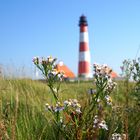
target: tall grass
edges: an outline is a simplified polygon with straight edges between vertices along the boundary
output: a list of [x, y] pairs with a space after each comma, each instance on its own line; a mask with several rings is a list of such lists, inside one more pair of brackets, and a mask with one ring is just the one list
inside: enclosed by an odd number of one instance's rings
[[[6, 134], [8, 139], [35, 139], [42, 136], [43, 130], [44, 130], [47, 123], [48, 123], [45, 115], [43, 115], [44, 109], [42, 105], [45, 99], [45, 92], [44, 92], [47, 88], [44, 86], [35, 82], [33, 82], [29, 80], [2, 80], [1, 82], [1, 94], [0, 98], [1, 104], [1, 124], [5, 127], [5, 131], [0, 132], [2, 133], [0, 134], [4, 136]], [[2, 88], [3, 86], [4, 88], [3, 90]]]
[[[109, 75], [111, 71], [106, 71], [108, 66], [95, 64], [94, 84], [93, 81], [85, 82], [76, 82], [72, 83], [66, 82], [62, 82], [62, 73], [55, 70], [55, 66], [54, 64], [55, 60], [50, 57], [47, 60], [43, 59], [41, 65], [38, 58], [34, 58], [34, 62], [46, 77], [47, 82], [35, 81], [28, 79], [0, 79], [0, 140], [73, 140], [92, 140], [90, 139], [99, 140], [140, 140], [140, 69], [140, 65], [136, 61], [133, 65], [127, 61], [124, 62], [124, 80], [120, 81], [117, 81], [117, 88], [115, 88], [116, 84]], [[133, 82], [129, 82], [130, 78], [133, 78]]]
[[[45, 106], [44, 106], [46, 102], [52, 103], [53, 102], [50, 92], [46, 84], [38, 81], [34, 81], [26, 79], [19, 80], [15, 79], [11, 80], [4, 79], [0, 79], [0, 133], [0, 138], [7, 139], [29, 140], [42, 139], [54, 139], [52, 128], [50, 126], [51, 120], [49, 115], [45, 110]], [[60, 96], [63, 99], [76, 97], [74, 98], [80, 98], [82, 99], [86, 91], [91, 85], [91, 83], [83, 84], [85, 83], [77, 84], [72, 84], [74, 83], [68, 84], [64, 83], [62, 86], [62, 92]], [[83, 86], [83, 90], [79, 88], [79, 86]]]
[[[14, 79], [13, 80], [1, 79], [0, 82], [0, 138], [6, 140], [10, 139], [17, 140], [56, 140], [54, 129], [50, 125], [52, 120], [51, 115], [45, 111], [45, 107], [44, 106], [46, 102], [53, 103], [52, 95], [49, 89], [46, 85], [47, 84], [42, 82], [25, 79], [20, 80]], [[123, 131], [123, 125], [125, 118], [124, 112], [127, 111], [128, 115], [128, 132], [130, 140], [138, 140], [139, 135], [140, 119], [139, 110], [138, 106], [133, 99], [131, 95], [128, 95], [129, 101], [128, 110], [124, 110], [125, 102], [125, 87], [122, 82], [118, 82], [118, 88], [114, 92], [112, 97], [116, 105], [113, 111], [106, 112], [108, 120], [107, 119], [108, 126], [111, 130], [106, 134], [102, 134], [99, 139], [103, 139], [109, 137], [111, 131], [114, 131], [114, 127], [118, 133]], [[64, 100], [68, 98], [77, 98], [83, 107], [86, 103], [89, 95], [87, 93], [88, 89], [92, 86], [93, 82], [84, 82], [82, 83], [62, 83], [61, 90], [60, 99]], [[129, 88], [133, 87], [133, 83], [129, 83]]]

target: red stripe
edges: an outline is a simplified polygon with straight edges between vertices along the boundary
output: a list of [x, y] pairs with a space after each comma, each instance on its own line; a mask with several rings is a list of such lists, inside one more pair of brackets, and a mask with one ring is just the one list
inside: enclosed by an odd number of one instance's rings
[[79, 66], [78, 69], [79, 67], [78, 72], [80, 74], [85, 73], [89, 73], [90, 71], [90, 66], [89, 62], [85, 61], [81, 61], [83, 62], [79, 62]]
[[89, 51], [88, 43], [86, 42], [80, 42], [79, 52], [80, 50], [80, 52], [85, 51]]
[[87, 32], [87, 26], [83, 25], [81, 25], [80, 28], [80, 32]]

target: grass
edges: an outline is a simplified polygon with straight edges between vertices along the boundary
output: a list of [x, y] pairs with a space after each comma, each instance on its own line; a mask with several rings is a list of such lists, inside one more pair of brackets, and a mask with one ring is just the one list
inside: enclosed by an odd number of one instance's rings
[[[56, 138], [54, 130], [51, 124], [53, 119], [49, 112], [45, 112], [45, 104], [48, 103], [53, 104], [54, 102], [52, 95], [50, 90], [45, 83], [38, 81], [33, 81], [29, 79], [10, 79], [12, 80], [6, 79], [0, 79], [0, 139], [5, 140], [55, 140]], [[112, 131], [117, 130], [114, 132], [119, 132], [123, 131], [124, 124], [126, 112], [128, 116], [128, 131], [130, 140], [138, 140], [140, 137], [140, 116], [139, 111], [140, 113], [139, 107], [134, 101], [132, 96], [130, 95], [127, 97], [129, 101], [127, 110], [125, 110], [125, 87], [123, 82], [118, 82], [118, 86], [112, 95], [113, 101], [115, 105], [115, 109], [112, 111], [108, 110], [107, 115], [107, 122], [110, 129], [106, 134], [103, 132], [99, 139], [103, 139], [110, 136]], [[61, 91], [59, 96], [62, 101], [67, 99], [74, 98], [78, 99], [82, 106], [86, 105], [87, 100], [88, 96], [87, 92], [89, 88], [93, 87], [93, 82], [67, 83], [63, 82], [60, 91]], [[134, 83], [129, 83], [130, 91], [132, 88]]]

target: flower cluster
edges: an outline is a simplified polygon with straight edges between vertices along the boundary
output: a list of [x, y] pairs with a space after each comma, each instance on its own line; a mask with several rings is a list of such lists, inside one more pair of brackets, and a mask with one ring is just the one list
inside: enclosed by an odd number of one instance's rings
[[140, 58], [137, 59], [139, 60], [133, 60], [133, 69], [132, 74], [134, 81], [135, 81], [140, 83]]
[[108, 127], [105, 121], [104, 120], [100, 120], [97, 115], [95, 115], [93, 123], [93, 127], [96, 128], [107, 130], [108, 130]]
[[65, 100], [63, 104], [62, 104], [59, 102], [57, 102], [55, 106], [50, 106], [47, 102], [46, 105], [46, 110], [52, 112], [60, 112], [61, 111], [69, 108], [72, 107], [72, 108], [75, 112], [79, 114], [82, 113], [81, 110], [81, 106], [78, 102], [77, 99], [68, 99], [70, 100]]
[[111, 139], [109, 140], [125, 140], [126, 139], [126, 135], [124, 134], [121, 135], [120, 133], [113, 133]]
[[33, 62], [36, 64], [42, 63], [43, 64], [51, 63], [55, 62], [56, 58], [52, 58], [51, 56], [48, 56], [47, 59], [44, 57], [43, 57], [40, 59], [39, 57], [35, 57], [33, 58]]
[[45, 106], [46, 106], [46, 111], [55, 112], [59, 112], [63, 110], [64, 110], [64, 106], [62, 106], [60, 102], [57, 102], [55, 106], [50, 106], [47, 102]]
[[41, 62], [39, 62], [39, 57], [34, 57], [33, 59], [33, 63], [36, 65], [37, 65]]
[[122, 71], [122, 76], [127, 82], [131, 80], [134, 81], [135, 81], [134, 92], [132, 95], [134, 100], [135, 100], [137, 105], [139, 105], [140, 103], [140, 58], [136, 59], [132, 61], [130, 60], [126, 60], [123, 62], [123, 66], [121, 67]]
[[47, 59], [43, 57], [42, 58], [36, 57], [33, 58], [33, 62], [42, 72], [44, 76], [45, 74], [47, 81], [49, 80], [54, 82], [58, 81], [62, 81], [64, 74], [63, 72], [57, 71], [55, 62], [56, 62], [57, 59], [56, 58], [52, 58], [50, 55]]
[[47, 79], [51, 79], [57, 81], [62, 81], [63, 79], [64, 74], [63, 76], [64, 73], [62, 72], [60, 72], [55, 69], [51, 70], [53, 71], [48, 71], [47, 78]]
[[107, 66], [106, 64], [102, 65], [96, 64], [95, 62], [94, 67], [94, 72], [95, 82], [98, 87], [102, 86], [103, 88], [104, 86], [104, 90], [109, 94], [111, 91], [112, 93], [112, 91], [115, 87], [116, 86], [116, 82], [113, 81], [111, 77], [112, 69]]
[[131, 61], [129, 60], [124, 60], [123, 62], [123, 66], [120, 67], [122, 71], [122, 72], [121, 76], [127, 79], [130, 79], [131, 78], [131, 74], [134, 67], [133, 67], [134, 65], [132, 64], [134, 63], [135, 65], [135, 61], [133, 61], [133, 63]]
[[77, 99], [68, 99], [70, 100], [65, 100], [64, 102], [64, 106], [67, 107], [71, 107], [75, 109], [75, 112], [80, 113], [78, 114], [82, 113], [81, 110], [81, 106], [78, 101]]
[[112, 105], [112, 98], [108, 95], [105, 96], [106, 102], [108, 105]]
[[100, 78], [104, 77], [104, 80], [107, 80], [109, 78], [112, 71], [113, 70], [109, 68], [106, 64], [100, 65], [96, 63], [95, 62], [93, 66], [94, 68], [94, 73], [95, 71], [94, 75], [95, 77]]

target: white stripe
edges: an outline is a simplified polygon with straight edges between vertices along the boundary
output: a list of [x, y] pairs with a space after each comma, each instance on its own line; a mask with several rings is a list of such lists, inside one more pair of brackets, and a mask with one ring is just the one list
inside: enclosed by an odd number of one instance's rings
[[80, 42], [89, 42], [88, 37], [88, 32], [81, 32], [80, 35]]
[[92, 78], [92, 76], [93, 78], [92, 73], [84, 73], [80, 74], [80, 77], [87, 78]]
[[86, 52], [79, 52], [79, 61], [86, 61], [90, 62], [90, 52], [88, 51], [84, 51]]

